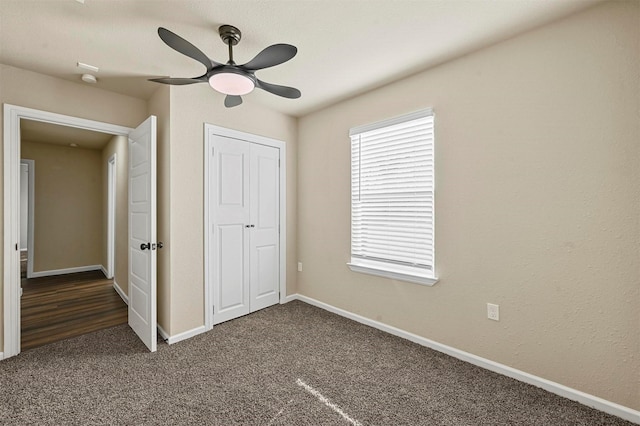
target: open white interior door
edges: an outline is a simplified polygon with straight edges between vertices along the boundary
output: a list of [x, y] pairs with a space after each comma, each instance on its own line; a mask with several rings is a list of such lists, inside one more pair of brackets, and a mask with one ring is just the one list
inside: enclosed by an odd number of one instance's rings
[[151, 116], [136, 129], [129, 134], [129, 256], [128, 323], [152, 353], [156, 351], [157, 341], [156, 282], [157, 245], [156, 238], [156, 116]]

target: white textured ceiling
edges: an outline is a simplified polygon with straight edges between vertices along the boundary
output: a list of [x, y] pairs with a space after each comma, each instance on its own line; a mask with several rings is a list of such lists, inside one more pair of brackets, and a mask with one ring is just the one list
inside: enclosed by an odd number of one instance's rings
[[[287, 63], [257, 72], [257, 76], [264, 81], [297, 87], [302, 91], [302, 98], [295, 100], [283, 99], [258, 90], [245, 97], [245, 102], [256, 102], [290, 115], [299, 116], [427, 68], [588, 7], [600, 0], [322, 0], [85, 0], [84, 5], [74, 0], [0, 0], [0, 62], [6, 64], [78, 82], [82, 73], [76, 66], [77, 61], [99, 66], [97, 87], [146, 99], [158, 87], [145, 79], [159, 76], [190, 77], [202, 74], [203, 68], [201, 64], [170, 49], [157, 36], [157, 27], [163, 26], [184, 37], [217, 62], [227, 61], [227, 50], [216, 30], [222, 24], [231, 24], [241, 29], [243, 36], [234, 53], [237, 64], [245, 63], [267, 46], [276, 43], [288, 43], [299, 47], [298, 55]], [[223, 102], [223, 96], [212, 91], [212, 102]]]

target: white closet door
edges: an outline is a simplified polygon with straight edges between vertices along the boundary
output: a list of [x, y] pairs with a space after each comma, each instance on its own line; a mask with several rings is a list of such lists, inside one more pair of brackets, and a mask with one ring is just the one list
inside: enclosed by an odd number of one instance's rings
[[213, 245], [210, 259], [214, 309], [213, 324], [217, 324], [275, 304], [279, 302], [280, 270], [280, 256], [279, 229], [280, 217], [279, 204], [280, 190], [279, 149], [246, 141], [215, 135], [213, 139], [212, 167], [209, 189], [211, 228]]
[[250, 186], [251, 199], [250, 258], [250, 307], [251, 312], [276, 304], [279, 300], [279, 175], [279, 149], [257, 144], [251, 144], [251, 163]]
[[216, 324], [250, 313], [249, 268], [247, 262], [249, 258], [250, 214], [249, 170], [250, 166], [250, 144], [242, 141], [221, 136], [214, 136], [213, 167], [211, 186], [213, 233], [213, 257], [212, 261], [213, 273], [214, 308], [213, 323]]

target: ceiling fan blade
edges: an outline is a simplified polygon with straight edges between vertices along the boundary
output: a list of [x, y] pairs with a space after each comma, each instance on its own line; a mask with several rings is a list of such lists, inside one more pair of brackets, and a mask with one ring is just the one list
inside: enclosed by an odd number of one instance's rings
[[278, 85], [264, 82], [256, 78], [256, 87], [264, 90], [279, 96], [292, 99], [301, 98], [301, 93], [298, 89], [291, 87]]
[[222, 65], [207, 57], [202, 51], [186, 40], [174, 33], [162, 27], [158, 27], [158, 34], [163, 41], [170, 47], [180, 53], [198, 61], [204, 65], [209, 72], [214, 66]]
[[203, 79], [195, 78], [157, 78], [155, 79], [149, 79], [149, 81], [166, 84], [175, 85], [185, 85], [197, 83], [202, 83], [208, 81]]
[[268, 47], [263, 50], [250, 61], [240, 67], [244, 68], [244, 69], [253, 71], [278, 65], [287, 61], [294, 57], [297, 53], [297, 47], [287, 44], [276, 44]]
[[240, 105], [243, 101], [241, 97], [232, 95], [226, 95], [224, 103], [225, 107], [230, 108]]

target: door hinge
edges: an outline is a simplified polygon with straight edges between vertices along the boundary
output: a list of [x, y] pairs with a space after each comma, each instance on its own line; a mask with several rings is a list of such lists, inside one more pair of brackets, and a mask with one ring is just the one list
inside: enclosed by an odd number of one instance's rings
[[18, 251], [19, 250], [18, 245], [16, 242], [15, 246], [15, 250]]
[[215, 306], [213, 306], [212, 309], [212, 313], [215, 314]]

